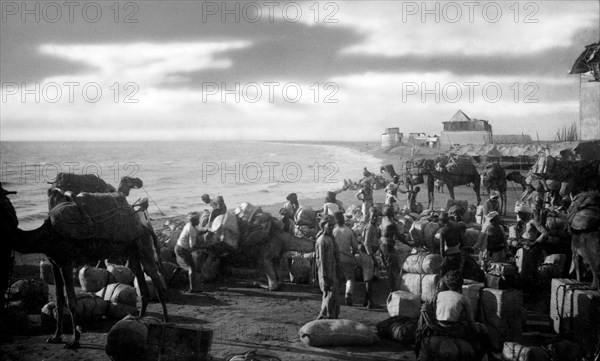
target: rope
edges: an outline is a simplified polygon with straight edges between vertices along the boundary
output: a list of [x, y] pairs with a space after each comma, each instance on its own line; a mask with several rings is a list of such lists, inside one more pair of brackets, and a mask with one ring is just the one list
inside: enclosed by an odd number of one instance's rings
[[166, 216], [166, 215], [160, 208], [157, 203], [153, 200], [143, 186], [139, 188], [142, 189], [147, 196], [157, 208], [159, 211], [161, 216]]

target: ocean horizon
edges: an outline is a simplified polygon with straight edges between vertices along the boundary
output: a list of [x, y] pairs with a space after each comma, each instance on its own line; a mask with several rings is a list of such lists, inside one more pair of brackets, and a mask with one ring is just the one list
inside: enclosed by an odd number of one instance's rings
[[228, 207], [232, 209], [245, 202], [261, 205], [284, 204], [287, 193], [296, 192], [300, 199], [313, 199], [323, 197], [327, 191], [342, 188], [344, 179], [360, 180], [364, 166], [374, 172], [381, 166], [381, 160], [372, 155], [342, 145], [346, 142], [297, 141], [167, 141], [147, 141], [125, 142], [106, 141], [88, 142], [68, 142], [36, 141], [4, 142], [0, 143], [0, 156], [2, 160], [0, 179], [5, 189], [18, 191], [11, 199], [17, 212], [21, 229], [34, 229], [47, 217], [47, 190], [59, 172], [82, 174], [95, 174], [116, 187], [123, 176], [138, 177], [144, 182], [144, 188], [131, 191], [128, 201], [133, 204], [138, 198], [146, 197], [150, 199], [149, 211], [152, 218], [178, 216], [194, 210], [199, 211], [206, 208], [200, 197], [204, 193], [223, 196]]

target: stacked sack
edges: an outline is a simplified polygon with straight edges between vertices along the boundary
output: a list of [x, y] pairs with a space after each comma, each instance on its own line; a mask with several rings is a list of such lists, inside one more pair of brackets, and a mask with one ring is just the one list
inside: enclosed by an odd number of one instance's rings
[[408, 255], [401, 265], [401, 271], [398, 288], [402, 291], [406, 291], [419, 296], [423, 302], [430, 302], [434, 299], [439, 281], [439, 273], [443, 259], [440, 254], [419, 253]]
[[413, 223], [412, 223], [408, 232], [409, 238], [414, 243], [416, 247], [424, 247], [428, 249], [439, 249], [439, 239], [436, 239], [435, 235], [441, 228], [438, 222], [431, 221], [431, 217], [426, 216], [421, 218]]
[[[103, 317], [108, 309], [108, 302], [93, 293], [83, 293], [79, 294], [76, 294], [77, 304], [75, 310], [75, 314], [79, 323], [84, 324], [93, 322]], [[41, 328], [49, 332], [54, 331], [58, 317], [57, 314], [58, 310], [55, 302], [48, 302], [41, 310]], [[72, 332], [72, 325], [70, 312], [66, 304], [63, 309], [63, 328], [65, 332]]]
[[137, 305], [137, 292], [135, 287], [126, 284], [118, 283], [108, 284], [105, 288], [95, 293], [100, 297], [109, 303], [105, 315], [107, 318], [116, 319], [120, 319], [130, 314], [135, 314], [138, 312]]

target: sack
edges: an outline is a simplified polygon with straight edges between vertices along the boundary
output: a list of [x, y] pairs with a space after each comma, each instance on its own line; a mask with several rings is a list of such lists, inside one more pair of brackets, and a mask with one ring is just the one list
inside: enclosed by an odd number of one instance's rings
[[210, 231], [214, 233], [214, 239], [220, 242], [224, 242], [235, 249], [239, 248], [238, 247], [240, 234], [238, 220], [234, 214], [230, 212], [225, 213], [214, 218]]
[[106, 193], [115, 191], [113, 187], [108, 185], [104, 180], [93, 174], [82, 174], [82, 175], [70, 173], [58, 173], [56, 179], [51, 184], [51, 186], [47, 193], [49, 197], [53, 189], [58, 189], [65, 191], [69, 191], [76, 195], [82, 192], [89, 192]]
[[129, 315], [137, 316], [139, 312], [137, 306], [135, 306], [119, 303], [109, 302], [105, 315], [109, 319], [121, 319]]
[[296, 213], [295, 218], [295, 223], [300, 226], [306, 226], [310, 228], [314, 228], [317, 226], [316, 221], [317, 216], [316, 212], [312, 208], [308, 207], [301, 206]]
[[301, 255], [292, 257], [292, 259], [289, 272], [290, 276], [290, 281], [294, 283], [301, 284], [308, 284], [310, 281], [312, 269], [313, 262], [311, 262], [311, 257], [314, 259], [314, 253], [305, 256]]
[[411, 319], [415, 319], [419, 317], [421, 308], [421, 297], [406, 291], [397, 291], [390, 293], [387, 299], [387, 308], [389, 315], [393, 317], [396, 316], [406, 317]]
[[100, 296], [105, 300], [113, 303], [126, 304], [124, 305], [137, 306], [137, 295], [136, 288], [129, 285], [118, 283], [110, 284], [100, 291], [96, 292], [96, 295]]
[[419, 357], [420, 361], [475, 361], [477, 360], [473, 346], [465, 340], [458, 338], [439, 336], [431, 336], [422, 341]]
[[421, 219], [412, 223], [408, 233], [410, 239], [414, 242], [417, 247], [421, 246], [425, 246], [425, 239], [424, 232], [426, 225], [430, 223], [428, 219]]
[[439, 274], [424, 275], [409, 273], [403, 273], [400, 279], [399, 290], [406, 291], [416, 295], [421, 295], [421, 300], [424, 302], [432, 302], [436, 294], [439, 281]]
[[114, 361], [134, 361], [140, 359], [140, 355], [144, 355], [149, 324], [158, 324], [162, 323], [158, 319], [151, 317], [145, 317], [139, 318], [127, 316], [115, 324], [108, 333], [105, 350], [107, 355]]
[[112, 276], [111, 280], [117, 283], [122, 283], [132, 285], [135, 277], [132, 271], [128, 267], [120, 265], [111, 265], [113, 264], [107, 266], [107, 270]]
[[399, 316], [391, 317], [376, 324], [376, 326], [378, 337], [394, 340], [407, 345], [412, 345], [415, 341], [415, 337], [418, 321], [410, 318]]
[[300, 328], [299, 333], [301, 342], [308, 346], [316, 347], [331, 346], [368, 346], [378, 342], [378, 338], [370, 328], [360, 323], [354, 321], [342, 319], [329, 319], [325, 320], [317, 320], [309, 322]]
[[600, 204], [600, 194], [597, 192], [585, 192], [577, 195], [573, 200], [568, 210], [568, 222], [571, 229], [579, 232], [590, 231], [597, 228], [600, 224], [600, 210], [598, 205]]
[[550, 354], [540, 346], [526, 346], [516, 342], [505, 342], [503, 347], [502, 354], [502, 360], [521, 361], [551, 361]]
[[37, 314], [41, 308], [48, 302], [49, 290], [48, 284], [44, 281], [40, 279], [21, 279], [12, 283], [7, 292], [7, 301], [20, 301], [24, 310], [27, 314]]
[[443, 259], [441, 255], [437, 254], [421, 253], [413, 254], [407, 257], [402, 265], [402, 271], [407, 273], [428, 274], [437, 274], [440, 270]]

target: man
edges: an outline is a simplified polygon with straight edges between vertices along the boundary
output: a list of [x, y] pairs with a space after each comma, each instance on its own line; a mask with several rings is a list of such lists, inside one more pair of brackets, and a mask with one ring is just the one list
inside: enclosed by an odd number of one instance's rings
[[461, 252], [463, 235], [461, 230], [454, 222], [450, 221], [448, 213], [442, 212], [439, 218], [442, 228], [440, 232], [440, 253], [443, 257], [443, 260], [441, 268], [441, 274], [442, 278], [448, 272], [453, 270], [458, 271], [462, 271], [462, 259]]
[[400, 231], [394, 219], [394, 213], [392, 207], [384, 207], [384, 216], [380, 227], [381, 229], [380, 250], [386, 270], [390, 292], [394, 292], [395, 288], [395, 274], [398, 270], [398, 266], [394, 255], [395, 251], [395, 242], [399, 241], [412, 247], [405, 239], [404, 235]]
[[298, 199], [296, 193], [290, 193], [286, 198], [287, 202], [284, 205], [279, 212], [282, 217], [282, 221], [284, 225], [284, 231], [289, 232], [287, 233], [293, 234], [293, 230], [295, 225], [294, 223], [295, 215], [299, 208], [299, 204]]
[[211, 225], [213, 220], [218, 216], [224, 214], [227, 210], [224, 200], [222, 196], [217, 196], [216, 200], [213, 202], [208, 194], [203, 194], [201, 197], [204, 203], [209, 205], [212, 209], [208, 218], [208, 223], [199, 225], [202, 227], [207, 227], [207, 229]]
[[504, 232], [500, 223], [500, 216], [498, 212], [494, 211], [487, 214], [486, 217], [487, 226], [482, 231], [474, 248], [481, 250], [480, 255], [480, 261], [483, 264], [487, 262], [506, 262], [506, 253], [508, 249]]
[[358, 243], [354, 231], [345, 225], [345, 221], [344, 212], [339, 211], [334, 214], [336, 225], [333, 231], [334, 239], [339, 249], [340, 269], [344, 280], [346, 284], [345, 289], [345, 301], [346, 305], [351, 306], [353, 305], [353, 299], [352, 297], [355, 279], [355, 273], [356, 263], [354, 255], [358, 253]]
[[196, 246], [197, 238], [198, 233], [196, 229], [200, 221], [200, 216], [198, 212], [191, 212], [187, 214], [187, 222], [180, 235], [174, 250], [176, 255], [177, 262], [180, 267], [188, 271], [189, 279], [189, 293], [193, 293], [202, 292], [196, 288], [196, 265], [191, 253]]
[[[492, 212], [496, 212], [500, 213], [500, 207], [499, 196], [500, 196], [499, 192], [493, 190], [490, 192], [490, 196], [489, 198], [484, 204], [483, 210], [483, 214], [486, 215]], [[482, 220], [483, 222], [483, 217]]]
[[362, 206], [361, 210], [364, 216], [364, 221], [365, 223], [369, 221], [369, 215], [368, 211], [373, 205], [373, 190], [370, 181], [363, 181], [363, 187], [354, 195], [358, 200], [362, 201]]
[[336, 297], [338, 286], [338, 276], [337, 269], [339, 265], [339, 249], [334, 239], [332, 234], [335, 223], [333, 217], [326, 215], [322, 219], [319, 224], [320, 229], [315, 246], [315, 259], [320, 288], [323, 294], [322, 301], [321, 310], [317, 319], [337, 319], [339, 315], [339, 307]]

